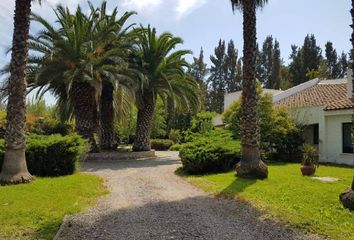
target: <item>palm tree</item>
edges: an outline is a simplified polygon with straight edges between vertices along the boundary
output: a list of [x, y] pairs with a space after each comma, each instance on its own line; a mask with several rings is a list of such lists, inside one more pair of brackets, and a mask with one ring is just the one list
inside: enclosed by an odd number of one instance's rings
[[[354, 177], [350, 188], [343, 192], [339, 195], [339, 199], [344, 207], [352, 211], [354, 211]], [[352, 24], [350, 25], [352, 32], [351, 38], [352, 48], [351, 53], [353, 57], [354, 51], [354, 0], [352, 0], [352, 6], [351, 10]], [[351, 100], [354, 107], [354, 62], [352, 62], [351, 65], [352, 71], [353, 69], [352, 76], [352, 81], [353, 85], [352, 94]], [[351, 131], [352, 137], [352, 145], [354, 150], [354, 112], [352, 115], [352, 133]]]
[[25, 68], [28, 57], [28, 41], [30, 21], [31, 5], [31, 0], [16, 0], [14, 20], [14, 29], [12, 47], [12, 54], [10, 66], [10, 77], [8, 87], [7, 118], [6, 132], [5, 136], [6, 148], [0, 179], [0, 184], [9, 184], [26, 183], [31, 182], [32, 178], [31, 174], [28, 172], [25, 155], [26, 143], [25, 137], [26, 99], [26, 79]]
[[155, 28], [148, 27], [147, 29], [141, 28], [137, 29], [138, 35], [138, 40], [136, 44], [135, 63], [142, 74], [144, 75], [145, 81], [136, 93], [136, 105], [138, 110], [137, 119], [137, 126], [135, 140], [133, 146], [134, 151], [150, 151], [150, 137], [152, 124], [156, 101], [158, 95], [163, 99], [170, 97], [175, 104], [180, 103], [191, 107], [198, 106], [199, 102], [198, 95], [198, 87], [196, 81], [192, 78], [188, 77], [184, 70], [188, 65], [183, 56], [192, 52], [186, 50], [172, 51], [176, 46], [182, 43], [182, 39], [174, 36], [169, 33], [164, 33], [157, 37]]
[[257, 7], [263, 7], [269, 0], [231, 0], [233, 12], [236, 8], [241, 10], [243, 14], [243, 36], [244, 40], [243, 57], [243, 70], [242, 93], [242, 101], [241, 134], [242, 158], [236, 169], [239, 176], [244, 177], [266, 178], [268, 174], [267, 166], [260, 160], [259, 139], [259, 129], [257, 107], [257, 96], [256, 89], [257, 87], [255, 75], [256, 55], [256, 10]]
[[[134, 42], [135, 35], [128, 31], [133, 25], [133, 24], [123, 28], [129, 17], [136, 13], [134, 12], [127, 12], [121, 17], [117, 19], [118, 10], [116, 7], [109, 16], [106, 11], [106, 2], [103, 2], [100, 8], [96, 9], [90, 4], [91, 12], [95, 12], [95, 19], [97, 27], [96, 31], [100, 32], [109, 31], [109, 35], [103, 34], [104, 38], [102, 40], [105, 44], [101, 51], [106, 52], [113, 48], [117, 50], [116, 57], [120, 59], [115, 63], [121, 63], [119, 67], [127, 65], [128, 59], [132, 46], [132, 42]], [[100, 147], [104, 150], [116, 150], [118, 145], [114, 129], [115, 114], [114, 105], [114, 91], [121, 85], [128, 86], [125, 90], [133, 89], [132, 85], [134, 77], [129, 77], [135, 73], [131, 68], [127, 68], [119, 75], [120, 79], [103, 78], [102, 86], [102, 90], [100, 102], [100, 125], [101, 129], [100, 134]]]
[[[58, 104], [65, 116], [73, 115], [75, 118], [77, 131], [81, 135], [89, 140], [91, 147], [91, 151], [98, 151], [99, 149], [95, 139], [95, 135], [99, 134], [99, 109], [103, 107], [103, 110], [107, 113], [107, 108], [106, 101], [110, 102], [110, 96], [100, 97], [107, 92], [102, 88], [108, 85], [111, 89], [115, 84], [118, 85], [117, 80], [121, 79], [128, 66], [121, 57], [122, 51], [121, 45], [114, 45], [117, 41], [117, 29], [121, 29], [123, 26], [111, 20], [116, 17], [116, 9], [109, 19], [107, 15], [101, 17], [97, 9], [93, 9], [88, 17], [84, 15], [79, 7], [73, 16], [67, 8], [60, 6], [55, 11], [60, 28], [56, 29], [45, 20], [39, 16], [33, 14], [33, 19], [45, 28], [37, 37], [31, 37], [30, 48], [38, 53], [31, 59], [29, 68], [30, 74], [33, 80], [31, 86], [35, 88], [40, 86], [40, 91], [43, 95], [46, 91], [51, 91], [58, 99]], [[126, 19], [133, 13], [126, 13], [122, 18]]]
[[[352, 32], [351, 38], [352, 50], [352, 56], [354, 56], [354, 0], [352, 0], [352, 6], [351, 10], [352, 24], [350, 25]], [[353, 60], [351, 64], [352, 74], [352, 96], [351, 101], [352, 99], [352, 104], [354, 107], [354, 62]], [[354, 150], [354, 114], [353, 112], [352, 119], [352, 138], [353, 152]], [[354, 176], [353, 179], [352, 185], [351, 188], [353, 192], [354, 190]]]

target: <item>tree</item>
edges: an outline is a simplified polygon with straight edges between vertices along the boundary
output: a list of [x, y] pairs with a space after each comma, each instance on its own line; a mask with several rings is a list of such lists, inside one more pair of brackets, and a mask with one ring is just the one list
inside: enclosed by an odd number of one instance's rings
[[[87, 17], [78, 6], [74, 15], [66, 8], [59, 6], [55, 11], [59, 25], [58, 29], [52, 26], [44, 19], [37, 15], [33, 15], [33, 19], [45, 28], [35, 37], [31, 37], [30, 48], [37, 53], [31, 60], [30, 72], [33, 79], [31, 86], [34, 88], [39, 87], [42, 94], [50, 90], [58, 99], [58, 105], [61, 113], [65, 116], [74, 116], [76, 123], [76, 129], [80, 135], [89, 140], [91, 147], [91, 151], [99, 151], [95, 136], [99, 130], [99, 108], [103, 86], [102, 82], [118, 86], [118, 82], [122, 77], [123, 73], [127, 70], [128, 64], [123, 62], [121, 45], [116, 44], [118, 29], [123, 28], [115, 21], [116, 12], [116, 8], [110, 17], [101, 17], [94, 8]], [[111, 101], [109, 94], [106, 94], [103, 100]], [[128, 18], [130, 13], [126, 13], [121, 19]], [[110, 121], [113, 119], [105, 116]], [[105, 3], [101, 6], [106, 7]]]
[[258, 67], [259, 75], [261, 83], [263, 84], [265, 88], [275, 89], [279, 89], [281, 80], [281, 73], [280, 75], [282, 61], [281, 60], [279, 42], [271, 36], [268, 36], [265, 40], [263, 44], [262, 52], [259, 53], [259, 59], [258, 61], [260, 65]]
[[127, 77], [131, 74], [131, 69], [127, 68], [129, 52], [131, 51], [132, 43], [135, 35], [128, 31], [132, 25], [125, 28], [126, 21], [136, 12], [127, 12], [118, 18], [118, 9], [114, 8], [111, 14], [108, 14], [106, 10], [106, 2], [102, 2], [101, 7], [96, 10], [90, 3], [91, 13], [95, 16], [94, 20], [97, 26], [96, 30], [98, 33], [107, 32], [110, 34], [102, 34], [104, 38], [100, 47], [102, 54], [112, 51], [116, 51], [115, 58], [118, 59], [116, 67], [122, 69], [121, 73], [113, 79], [108, 77], [102, 78], [102, 89], [100, 101], [100, 148], [106, 150], [114, 150], [117, 148], [118, 144], [114, 130], [114, 123], [115, 119], [113, 99], [114, 99], [114, 91], [118, 86], [120, 84], [126, 85], [132, 82], [132, 78]]
[[343, 51], [339, 59], [339, 65], [340, 71], [339, 78], [344, 78], [346, 76], [348, 68], [348, 66], [347, 53], [346, 55]]
[[241, 61], [238, 57], [238, 51], [235, 47], [233, 40], [230, 40], [228, 44], [226, 54], [225, 60], [226, 82], [226, 90], [229, 94], [231, 92], [240, 91], [241, 90], [242, 74], [242, 70]]
[[338, 58], [336, 50], [333, 47], [333, 43], [331, 42], [327, 42], [325, 46], [325, 55], [326, 59], [327, 71], [326, 77], [330, 79], [335, 79], [339, 77], [341, 73], [340, 64], [338, 61]]
[[199, 55], [199, 57], [193, 57], [193, 63], [191, 64], [190, 73], [196, 80], [198, 84], [200, 89], [201, 95], [200, 100], [201, 98], [201, 109], [204, 110], [206, 106], [207, 88], [206, 83], [206, 79], [205, 79], [208, 72], [207, 64], [205, 64], [204, 59], [204, 52], [202, 48], [201, 49]]
[[313, 71], [317, 71], [320, 65], [322, 59], [322, 55], [321, 48], [317, 45], [316, 40], [314, 35], [306, 35], [303, 46], [300, 48], [292, 44], [292, 52], [289, 58], [293, 61], [289, 65], [289, 70], [292, 77], [292, 84], [295, 86], [304, 82], [310, 80], [307, 75], [307, 73]]
[[207, 99], [208, 105], [207, 111], [213, 111], [219, 113], [223, 113], [224, 97], [226, 90], [226, 75], [225, 62], [226, 58], [225, 49], [226, 51], [225, 41], [220, 39], [218, 45], [214, 50], [214, 55], [210, 56], [210, 59], [212, 63], [210, 70], [210, 75], [208, 79], [208, 95]]
[[161, 96], [161, 99], [171, 98], [175, 107], [178, 105], [187, 108], [199, 108], [199, 99], [198, 86], [194, 78], [185, 73], [185, 68], [190, 67], [184, 58], [184, 55], [192, 53], [188, 50], [184, 50], [172, 51], [175, 47], [183, 42], [181, 38], [175, 37], [169, 33], [163, 33], [158, 37], [155, 28], [149, 27], [136, 29], [138, 36], [138, 40], [136, 43], [136, 49], [133, 54], [137, 68], [144, 76], [144, 80], [140, 87], [136, 92], [137, 120], [136, 134], [133, 146], [133, 151], [149, 151], [151, 147], [150, 144], [150, 137], [157, 96]]
[[246, 177], [267, 178], [268, 174], [268, 170], [266, 165], [260, 160], [259, 139], [259, 127], [257, 107], [258, 98], [257, 97], [256, 68], [256, 52], [257, 48], [256, 37], [256, 7], [262, 8], [268, 1], [266, 0], [231, 0], [233, 11], [237, 8], [243, 12], [243, 38], [244, 42], [243, 53], [243, 67], [242, 98], [242, 104], [241, 109], [242, 113], [241, 120], [241, 137], [242, 155], [241, 160], [236, 169], [237, 173], [240, 177]]
[[10, 78], [8, 88], [7, 119], [5, 138], [6, 147], [3, 165], [0, 177], [0, 184], [14, 184], [31, 182], [32, 178], [31, 174], [28, 172], [25, 155], [26, 143], [25, 134], [26, 122], [25, 118], [26, 112], [26, 73], [25, 69], [27, 64], [28, 56], [28, 42], [30, 21], [31, 5], [31, 0], [16, 0], [15, 6], [13, 39], [12, 46], [12, 53], [10, 67]]
[[[351, 187], [346, 191], [340, 194], [339, 198], [345, 208], [347, 208], [350, 210], [354, 210], [354, 176], [353, 179]], [[353, 56], [354, 50], [354, 0], [352, 0], [352, 6], [351, 10], [352, 24], [350, 25], [351, 29], [352, 32], [350, 42], [351, 40], [352, 47], [351, 52], [351, 56]], [[354, 71], [352, 73], [352, 96], [351, 100], [353, 105], [354, 105]], [[354, 112], [352, 115], [352, 144], [354, 148]], [[351, 65], [352, 70], [354, 70], [354, 61], [353, 62], [352, 60]]]

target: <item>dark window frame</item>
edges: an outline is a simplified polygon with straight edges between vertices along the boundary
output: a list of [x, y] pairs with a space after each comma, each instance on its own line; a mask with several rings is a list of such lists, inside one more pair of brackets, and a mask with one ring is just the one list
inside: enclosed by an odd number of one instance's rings
[[345, 133], [344, 129], [345, 131], [345, 126], [351, 125], [350, 126], [351, 128], [352, 123], [350, 122], [344, 122], [346, 123], [342, 123], [342, 153], [346, 153], [353, 154], [354, 152], [353, 153], [353, 148], [352, 146], [348, 147], [349, 146], [344, 146], [345, 140]]
[[313, 127], [313, 141], [314, 145], [318, 145], [319, 143], [319, 124], [314, 124], [312, 125]]

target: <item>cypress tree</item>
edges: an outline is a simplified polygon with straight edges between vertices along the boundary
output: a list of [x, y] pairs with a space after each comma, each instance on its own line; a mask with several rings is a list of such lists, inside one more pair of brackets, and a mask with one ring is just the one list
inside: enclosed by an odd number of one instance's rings
[[201, 110], [205, 110], [206, 106], [207, 88], [206, 79], [205, 79], [208, 72], [207, 64], [204, 61], [204, 52], [202, 47], [200, 50], [199, 57], [193, 57], [193, 62], [191, 65], [190, 73], [196, 80], [199, 85], [201, 98]]
[[303, 46], [300, 48], [292, 44], [292, 52], [289, 58], [293, 61], [289, 65], [289, 71], [292, 77], [291, 83], [295, 86], [311, 79], [308, 77], [312, 74], [307, 74], [318, 70], [322, 59], [322, 53], [321, 48], [317, 45], [316, 40], [314, 35], [306, 35]]
[[347, 53], [346, 55], [343, 51], [340, 57], [338, 62], [339, 66], [340, 72], [338, 77], [340, 78], [344, 78], [347, 74], [348, 66]]
[[225, 62], [224, 66], [226, 75], [226, 91], [229, 92], [233, 92], [241, 90], [241, 85], [242, 77], [241, 79], [242, 73], [242, 67], [240, 68], [241, 67], [238, 65], [242, 63], [238, 60], [238, 51], [235, 47], [233, 40], [230, 40], [228, 44], [227, 50], [227, 54], [225, 58]]
[[263, 43], [262, 52], [259, 53], [258, 58], [259, 56], [258, 64], [259, 64], [257, 68], [259, 79], [265, 88], [276, 89], [280, 88], [281, 76], [281, 67], [282, 63], [281, 59], [280, 52], [279, 42], [271, 36], [268, 36]]
[[338, 58], [336, 50], [333, 47], [333, 43], [331, 42], [327, 42], [325, 46], [325, 51], [327, 70], [327, 78], [334, 79], [339, 77], [340, 73], [340, 66], [338, 62]]
[[223, 112], [224, 97], [226, 90], [226, 79], [225, 62], [226, 58], [225, 49], [226, 49], [225, 45], [225, 41], [220, 39], [218, 45], [214, 51], [214, 55], [211, 55], [210, 58], [212, 65], [210, 69], [210, 76], [208, 79], [208, 87], [207, 106], [207, 110], [212, 111], [219, 113]]

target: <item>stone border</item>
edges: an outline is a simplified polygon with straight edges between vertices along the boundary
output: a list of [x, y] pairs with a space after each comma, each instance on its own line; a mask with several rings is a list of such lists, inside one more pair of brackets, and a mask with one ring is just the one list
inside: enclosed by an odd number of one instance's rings
[[156, 150], [149, 150], [151, 151], [139, 152], [110, 152], [90, 153], [86, 154], [84, 161], [110, 161], [129, 160], [134, 160], [150, 158], [156, 158], [155, 151]]

